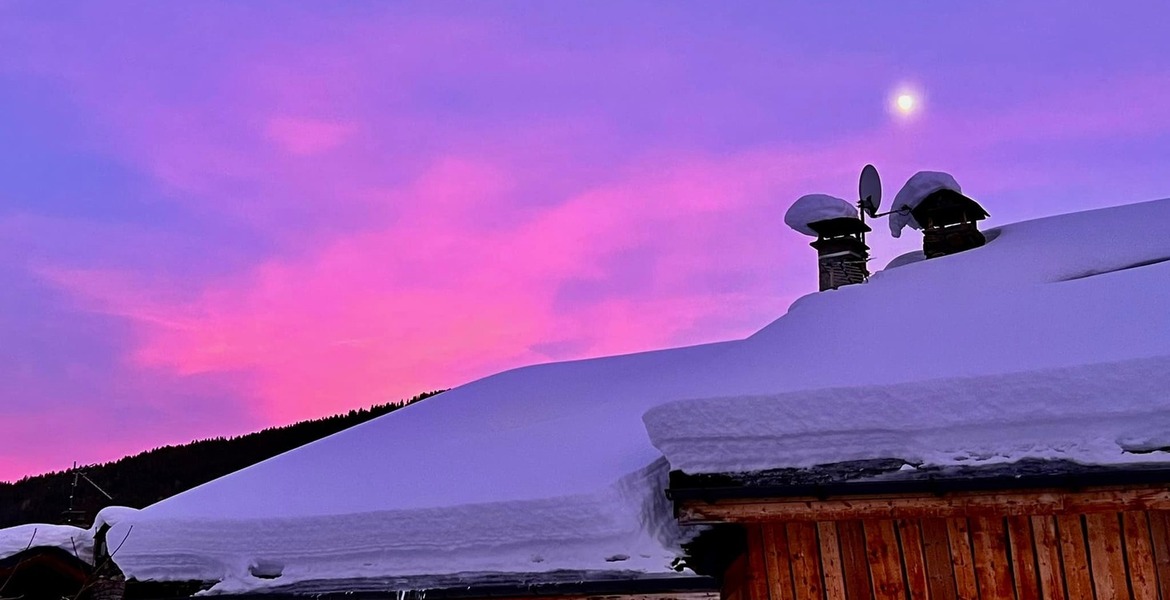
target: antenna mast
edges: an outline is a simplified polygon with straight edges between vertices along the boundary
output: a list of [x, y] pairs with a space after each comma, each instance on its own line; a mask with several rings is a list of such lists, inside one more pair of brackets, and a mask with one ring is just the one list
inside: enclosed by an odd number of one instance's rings
[[73, 473], [73, 477], [70, 489], [68, 504], [68, 508], [64, 515], [67, 522], [74, 523], [81, 521], [85, 511], [76, 510], [74, 504], [77, 490], [80, 480], [83, 480], [91, 486], [101, 494], [108, 500], [112, 501], [114, 498], [85, 474], [77, 465], [74, 460], [72, 469]]

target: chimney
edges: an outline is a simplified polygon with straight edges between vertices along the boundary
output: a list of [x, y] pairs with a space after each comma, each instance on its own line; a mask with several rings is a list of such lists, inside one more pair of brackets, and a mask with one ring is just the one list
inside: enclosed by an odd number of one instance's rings
[[941, 189], [926, 196], [910, 213], [922, 227], [924, 236], [923, 251], [927, 259], [960, 252], [982, 246], [987, 242], [984, 236], [978, 229], [977, 221], [987, 218], [989, 214], [977, 202], [955, 190]]
[[840, 217], [808, 223], [808, 227], [817, 233], [817, 240], [809, 244], [818, 251], [819, 291], [839, 288], [840, 286], [861, 283], [867, 280], [869, 273], [866, 266], [869, 248], [864, 241], [864, 234], [872, 229], [856, 217]]
[[786, 212], [784, 220], [788, 226], [800, 233], [818, 238], [810, 244], [818, 253], [819, 287], [821, 291], [866, 281], [869, 275], [866, 265], [869, 250], [864, 240], [864, 233], [872, 230], [860, 219], [857, 207], [841, 198], [822, 194], [809, 194], [799, 198]]

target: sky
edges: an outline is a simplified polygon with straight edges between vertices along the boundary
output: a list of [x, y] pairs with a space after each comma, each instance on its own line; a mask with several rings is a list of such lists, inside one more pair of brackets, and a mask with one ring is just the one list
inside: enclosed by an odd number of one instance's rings
[[[855, 200], [860, 167], [873, 162], [882, 173], [886, 203], [917, 170], [946, 170], [991, 213], [988, 225], [1170, 196], [1170, 5], [1164, 2], [798, 3], [756, 2], [56, 2], [0, 0], [0, 480], [109, 460], [166, 444], [230, 435], [405, 398], [523, 365], [741, 338], [779, 317], [794, 299], [816, 290], [815, 251], [782, 221], [785, 209], [803, 193], [825, 193]], [[881, 222], [870, 237], [874, 270], [922, 242], [917, 232], [892, 240]]]

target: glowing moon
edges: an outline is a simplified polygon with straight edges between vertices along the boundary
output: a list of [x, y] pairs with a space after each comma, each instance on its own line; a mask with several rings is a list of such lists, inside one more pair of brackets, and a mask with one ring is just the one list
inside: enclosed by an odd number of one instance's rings
[[913, 95], [906, 93], [902, 93], [897, 96], [896, 101], [896, 106], [899, 112], [907, 115], [913, 112], [917, 105], [916, 99]]
[[925, 107], [925, 96], [921, 88], [917, 85], [909, 83], [902, 83], [893, 88], [888, 97], [888, 111], [891, 116], [903, 121], [909, 121], [914, 119], [922, 113]]

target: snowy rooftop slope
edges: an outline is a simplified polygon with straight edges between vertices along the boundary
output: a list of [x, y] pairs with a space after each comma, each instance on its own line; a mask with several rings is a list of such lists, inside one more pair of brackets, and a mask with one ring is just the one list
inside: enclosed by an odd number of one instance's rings
[[[769, 409], [768, 422], [806, 434], [806, 453], [762, 459], [731, 442], [715, 457], [718, 468], [827, 462], [867, 452], [841, 435], [821, 444], [815, 433], [922, 426], [905, 407], [891, 408], [905, 392], [926, 403], [924, 388], [945, 384], [975, 403], [984, 400], [960, 380], [972, 377], [999, 391], [990, 401], [1009, 405], [1011, 384], [1066, 391], [1085, 384], [1080, 373], [1110, 370], [1101, 363], [1121, 363], [1120, 373], [1140, 373], [1170, 390], [1170, 370], [1144, 369], [1170, 355], [1170, 261], [1170, 200], [1166, 200], [1007, 225], [986, 246], [960, 254], [906, 265], [877, 274], [868, 284], [804, 296], [781, 318], [746, 340], [618, 357], [527, 367], [483, 379], [259, 464], [146, 508], [110, 532], [118, 540], [132, 521], [135, 528], [115, 560], [131, 577], [224, 580], [218, 590], [239, 590], [311, 580], [400, 575], [425, 588], [429, 577], [451, 573], [541, 574], [561, 569], [669, 574], [680, 536], [662, 492], [667, 465], [641, 422], [645, 413], [655, 435], [694, 426], [690, 411], [717, 405], [668, 403], [710, 397], [735, 404], [724, 420], [706, 414], [701, 424], [663, 444], [669, 459], [686, 465], [686, 439], [710, 445], [713, 438], [735, 441], [747, 419], [771, 405], [757, 397], [778, 397], [786, 408]], [[987, 434], [977, 452], [1003, 460], [1035, 455]], [[1150, 388], [1118, 388], [1120, 393], [1146, 393], [1149, 419], [1160, 419], [1170, 403]], [[1087, 391], [1069, 409], [1093, 409], [1116, 399]], [[1056, 408], [1049, 403], [1004, 414], [1004, 419], [1028, 419]], [[257, 580], [248, 567], [261, 564], [281, 577]], [[922, 452], [924, 460], [959, 461], [960, 454]], [[1110, 422], [1125, 430], [1137, 415], [1127, 412]], [[1037, 439], [1052, 448], [1068, 428]], [[813, 390], [845, 387], [853, 392], [799, 394]], [[987, 427], [999, 427], [994, 415], [976, 414]], [[902, 451], [892, 444], [877, 451]]]
[[989, 376], [939, 379], [880, 386], [833, 388], [773, 395], [678, 401], [651, 409], [644, 418], [653, 441], [675, 468], [691, 474], [751, 472], [777, 468], [796, 468], [881, 458], [898, 459], [917, 465], [985, 464], [1026, 459], [1070, 460], [1091, 465], [1167, 461], [1166, 453], [1149, 451], [1170, 445], [1170, 356]]
[[[396, 419], [377, 419], [145, 508], [116, 561], [129, 576], [141, 579], [225, 579], [216, 591], [240, 591], [310, 580], [392, 576], [413, 577], [411, 587], [425, 588], [453, 573], [468, 573], [470, 581], [486, 573], [551, 573], [558, 570], [622, 571], [673, 576], [680, 538], [663, 493], [667, 465], [647, 440], [640, 414], [658, 402], [686, 396], [701, 383], [694, 374], [729, 345], [717, 344], [693, 348], [527, 368], [500, 374], [396, 411]], [[252, 578], [250, 566], [259, 563], [282, 565], [280, 578], [269, 580]]]
[[674, 467], [691, 473], [744, 471], [806, 466], [867, 458], [896, 458], [932, 464], [957, 464], [971, 460], [1016, 460], [1027, 457], [1071, 459], [1091, 464], [1170, 459], [1165, 453], [1138, 455], [1127, 452], [1170, 445], [1156, 433], [1170, 430], [1170, 312], [1170, 199], [1050, 218], [1003, 227], [986, 247], [957, 255], [905, 265], [877, 274], [868, 285], [804, 297], [782, 318], [747, 341], [767, 346], [785, 338], [805, 348], [787, 355], [782, 366], [790, 386], [771, 394], [680, 401], [656, 407], [645, 416], [649, 434]]

